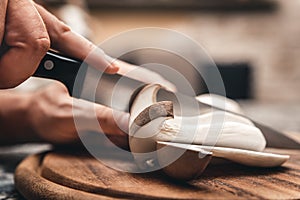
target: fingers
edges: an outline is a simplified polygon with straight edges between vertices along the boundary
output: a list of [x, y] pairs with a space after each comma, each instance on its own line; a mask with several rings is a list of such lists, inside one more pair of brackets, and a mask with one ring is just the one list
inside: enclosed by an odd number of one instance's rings
[[73, 99], [73, 113], [75, 126], [75, 130], [79, 133], [87, 131], [94, 131], [100, 133], [104, 133], [111, 143], [106, 143], [107, 146], [116, 145], [125, 149], [129, 148], [128, 138], [128, 134], [129, 114], [121, 112], [115, 111], [107, 107], [82, 100], [77, 99]]
[[108, 135], [126, 135], [126, 132], [128, 132], [128, 128], [129, 114], [112, 110], [112, 109], [102, 105], [96, 104], [83, 100], [73, 98], [73, 111], [74, 119], [76, 126], [77, 130], [82, 131], [95, 131], [104, 133]]
[[75, 125], [77, 132], [84, 131], [93, 131], [97, 132], [104, 133], [113, 144], [123, 148], [128, 149], [128, 134], [129, 114], [122, 112], [114, 111], [110, 108], [97, 104], [93, 104], [93, 103], [78, 99], [73, 99], [73, 113]]
[[112, 110], [112, 109], [102, 105], [96, 104], [81, 99], [77, 99], [73, 98], [73, 112], [74, 120], [76, 127], [77, 131], [93, 131], [105, 133], [107, 135], [125, 136], [128, 131], [129, 114]]
[[110, 108], [101, 105], [95, 104], [95, 109], [97, 117], [99, 124], [102, 129], [104, 133], [111, 135], [118, 135], [127, 136], [129, 123], [129, 113], [113, 110]]
[[72, 31], [69, 27], [59, 20], [53, 15], [39, 5], [35, 4], [37, 9], [41, 15], [47, 28], [51, 41], [51, 47], [67, 55], [81, 60], [85, 60], [89, 64], [94, 67], [100, 70], [104, 71], [108, 73], [116, 73], [119, 69], [117, 65], [111, 64], [109, 57], [100, 49], [95, 45], [83, 37], [79, 35]]
[[[49, 95], [55, 92], [57, 96], [51, 101], [57, 101], [52, 103], [54, 104], [59, 102], [63, 102], [64, 108], [68, 101], [69, 103], [74, 105], [68, 106], [72, 109], [70, 114], [65, 116], [73, 116], [78, 130], [89, 131], [93, 131], [102, 132], [109, 135], [119, 135], [126, 136], [128, 131], [129, 118], [129, 114], [119, 111], [112, 110], [112, 109], [102, 105], [97, 104], [87, 101], [81, 99], [77, 99], [70, 97], [67, 88], [61, 83], [56, 81], [47, 88], [42, 91], [45, 92]], [[64, 109], [58, 109], [62, 111]]]
[[9, 48], [2, 56], [0, 60], [0, 72], [1, 76], [0, 83], [1, 88], [13, 87], [21, 83], [33, 74], [41, 60], [46, 53], [50, 46], [50, 41], [44, 24], [39, 14], [30, 0], [9, 0], [7, 7], [6, 22], [4, 42]]
[[129, 114], [114, 111], [107, 107], [96, 104], [83, 100], [70, 97], [66, 88], [64, 85], [58, 82], [53, 82], [55, 83], [35, 93], [31, 97], [30, 105], [36, 105], [28, 108], [29, 124], [33, 127], [33, 131], [37, 137], [44, 141], [61, 144], [71, 142], [78, 139], [78, 134], [84, 133], [90, 131], [101, 133], [105, 133], [109, 139], [111, 139], [114, 143], [126, 148], [128, 136], [126, 133], [128, 126]]
[[0, 46], [3, 39], [5, 27], [5, 22], [6, 12], [8, 0], [1, 0], [0, 3]]

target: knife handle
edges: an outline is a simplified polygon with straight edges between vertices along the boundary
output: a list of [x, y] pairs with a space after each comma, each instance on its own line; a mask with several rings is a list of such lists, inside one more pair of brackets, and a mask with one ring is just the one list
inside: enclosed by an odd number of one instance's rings
[[81, 61], [61, 55], [57, 53], [52, 51], [48, 51], [40, 63], [38, 67], [33, 76], [37, 77], [53, 79], [62, 82], [66, 86], [68, 90], [70, 95], [74, 97], [79, 97], [82, 89], [82, 84], [85, 77], [88, 65]]

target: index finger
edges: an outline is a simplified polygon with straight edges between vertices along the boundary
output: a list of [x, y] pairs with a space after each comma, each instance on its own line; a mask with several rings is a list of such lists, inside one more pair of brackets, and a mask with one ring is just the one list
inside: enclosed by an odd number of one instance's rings
[[108, 56], [99, 48], [91, 42], [85, 38], [74, 32], [65, 24], [59, 20], [53, 15], [39, 5], [35, 4], [35, 5], [43, 20], [45, 24], [49, 35], [51, 40], [51, 47], [56, 50], [60, 51], [66, 55], [82, 60], [84, 60], [89, 64], [94, 67], [102, 71], [109, 73], [115, 73], [120, 69], [117, 65], [112, 62], [111, 63], [112, 59]]
[[6, 12], [7, 8], [8, 0], [1, 0], [0, 3], [0, 44], [1, 44], [3, 39], [5, 27], [5, 22]]

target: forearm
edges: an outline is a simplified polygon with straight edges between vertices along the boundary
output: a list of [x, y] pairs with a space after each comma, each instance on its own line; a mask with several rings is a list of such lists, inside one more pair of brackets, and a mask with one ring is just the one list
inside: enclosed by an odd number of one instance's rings
[[26, 94], [20, 94], [10, 91], [4, 90], [0, 90], [0, 145], [4, 145], [20, 143], [29, 142], [34, 142], [38, 140], [34, 133], [31, 126], [28, 121], [28, 110], [30, 102], [30, 95]]

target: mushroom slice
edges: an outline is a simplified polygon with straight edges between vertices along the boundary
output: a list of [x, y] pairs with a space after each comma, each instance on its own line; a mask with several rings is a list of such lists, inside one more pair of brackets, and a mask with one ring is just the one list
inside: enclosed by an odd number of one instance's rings
[[244, 114], [241, 108], [237, 102], [231, 99], [227, 98], [226, 97], [214, 94], [203, 94], [196, 97], [196, 99], [200, 102], [222, 109], [233, 112], [239, 114]]
[[235, 148], [251, 150], [256, 151], [263, 151], [265, 147], [266, 143], [265, 139], [263, 135], [259, 129], [254, 126], [237, 122], [224, 120], [223, 122], [202, 123], [200, 115], [197, 124], [194, 123], [198, 120], [192, 119], [190, 120], [185, 118], [184, 121], [180, 118], [170, 119], [166, 119], [162, 124], [160, 128], [160, 132], [156, 136], [157, 141], [170, 141], [180, 143], [195, 144], [211, 146], [218, 146]]
[[153, 84], [155, 85], [148, 85], [143, 88], [138, 94], [134, 100], [131, 106], [130, 111], [130, 116], [129, 127], [131, 127], [133, 123], [133, 120], [136, 119], [139, 114], [146, 108], [152, 105], [158, 101], [156, 101], [157, 97], [157, 93], [161, 86], [157, 84]]
[[[210, 146], [196, 145], [185, 144], [169, 142], [165, 142], [157, 141], [157, 148], [162, 148], [168, 146], [173, 148], [186, 149], [191, 151], [198, 155], [201, 153], [203, 154], [203, 151], [212, 152], [212, 156], [226, 159], [241, 164], [249, 166], [262, 167], [276, 167], [281, 165], [289, 159], [290, 155], [285, 155], [270, 153], [254, 151], [233, 148], [223, 147]], [[159, 162], [163, 162], [164, 157], [162, 155], [158, 155]]]
[[152, 160], [156, 160], [155, 154], [150, 154], [156, 150], [156, 135], [160, 132], [161, 126], [165, 120], [173, 117], [173, 107], [172, 102], [156, 102], [156, 95], [161, 86], [156, 84], [154, 85], [148, 85], [143, 88], [139, 93], [135, 99], [132, 105], [130, 110], [129, 133], [129, 143], [130, 149], [139, 168], [144, 169], [148, 168], [147, 161]]

